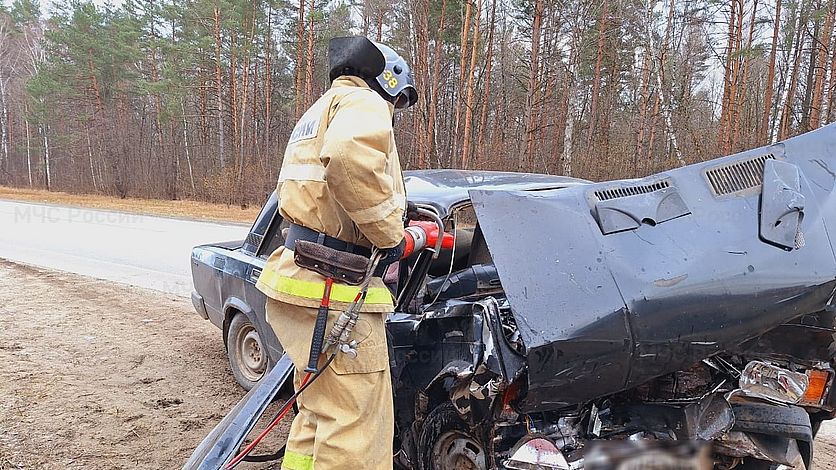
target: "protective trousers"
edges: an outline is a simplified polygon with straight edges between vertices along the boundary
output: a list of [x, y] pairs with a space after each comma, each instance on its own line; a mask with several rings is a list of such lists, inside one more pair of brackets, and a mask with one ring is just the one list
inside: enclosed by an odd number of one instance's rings
[[[282, 467], [287, 470], [308, 470], [353, 469], [388, 470], [393, 468], [392, 446], [394, 427], [391, 380], [385, 329], [385, 313], [361, 313], [351, 337], [358, 342], [357, 357], [353, 359], [339, 352], [331, 365], [323, 371], [318, 379], [300, 395], [297, 401], [299, 412], [293, 421]], [[298, 391], [304, 376], [317, 309], [289, 304], [268, 298], [266, 308], [266, 317], [282, 345], [296, 366], [294, 385]], [[327, 332], [342, 312], [330, 311]], [[320, 367], [324, 366], [325, 356], [320, 358]]]

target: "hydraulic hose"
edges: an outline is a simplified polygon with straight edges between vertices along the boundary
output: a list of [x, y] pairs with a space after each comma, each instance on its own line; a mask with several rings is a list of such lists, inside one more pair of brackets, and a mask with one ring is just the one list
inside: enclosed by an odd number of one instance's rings
[[324, 365], [317, 373], [307, 373], [303, 379], [300, 388], [284, 403], [268, 426], [245, 448], [228, 463], [224, 468], [227, 470], [235, 469], [255, 448], [282, 420], [301, 394], [314, 382], [331, 363], [336, 356], [338, 349], [329, 356]]

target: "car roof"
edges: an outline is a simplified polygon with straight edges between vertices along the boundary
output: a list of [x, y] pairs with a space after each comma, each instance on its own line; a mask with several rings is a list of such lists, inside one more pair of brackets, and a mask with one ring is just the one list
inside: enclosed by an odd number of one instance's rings
[[436, 207], [444, 214], [453, 206], [469, 199], [468, 191], [475, 189], [483, 190], [528, 191], [554, 189], [591, 183], [589, 181], [576, 178], [554, 175], [527, 173], [445, 169], [404, 171], [404, 178], [408, 199], [417, 203], [431, 204]]

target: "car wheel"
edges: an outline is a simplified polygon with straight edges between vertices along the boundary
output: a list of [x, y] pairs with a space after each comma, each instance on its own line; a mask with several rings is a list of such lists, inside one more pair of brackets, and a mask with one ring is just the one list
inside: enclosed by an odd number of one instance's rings
[[227, 336], [227, 352], [232, 373], [237, 382], [246, 390], [251, 390], [265, 374], [268, 369], [268, 356], [267, 351], [262, 342], [261, 337], [255, 325], [242, 313], [238, 313], [232, 319], [229, 326]]
[[420, 468], [424, 470], [487, 470], [487, 455], [481, 442], [472, 432], [467, 424], [460, 416], [452, 404], [448, 402], [437, 407], [429, 414], [425, 421], [419, 438], [418, 453]]

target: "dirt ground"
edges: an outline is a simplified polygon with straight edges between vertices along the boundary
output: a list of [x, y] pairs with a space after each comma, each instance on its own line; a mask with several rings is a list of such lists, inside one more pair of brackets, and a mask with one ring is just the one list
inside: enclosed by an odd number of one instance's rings
[[79, 194], [23, 188], [15, 188], [0, 186], [0, 198], [25, 202], [54, 204], [92, 209], [112, 210], [125, 213], [182, 218], [222, 222], [240, 223], [250, 225], [255, 219], [261, 208], [260, 204], [245, 207], [188, 200], [162, 200], [127, 198], [123, 199], [109, 196], [86, 194]]
[[[120, 469], [124, 468], [169, 469], [180, 468], [196, 445], [245, 393], [231, 377], [219, 330], [195, 314], [188, 299], [65, 273], [42, 270], [0, 260], [0, 469]], [[263, 465], [242, 465], [241, 468], [269, 468]]]
[[[179, 469], [197, 444], [215, 424], [244, 394], [231, 377], [219, 330], [196, 315], [188, 299], [70, 274], [39, 269], [0, 260], [0, 469], [129, 469]], [[825, 425], [817, 440], [814, 469], [836, 469], [836, 425]], [[282, 440], [286, 427], [270, 440], [274, 443]], [[240, 468], [273, 468], [262, 464], [248, 464]]]

